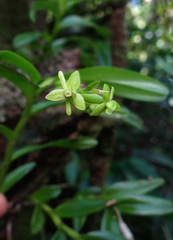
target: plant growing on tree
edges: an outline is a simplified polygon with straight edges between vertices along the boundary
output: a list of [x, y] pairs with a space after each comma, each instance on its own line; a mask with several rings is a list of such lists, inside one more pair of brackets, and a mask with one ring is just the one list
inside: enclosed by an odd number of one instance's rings
[[[167, 96], [168, 92], [167, 88], [163, 85], [155, 80], [130, 71], [108, 67], [97, 67], [82, 69], [73, 73], [64, 75], [61, 71], [58, 73], [59, 81], [56, 76], [42, 80], [40, 75], [33, 65], [20, 56], [10, 51], [0, 51], [0, 75], [13, 83], [21, 89], [26, 98], [26, 103], [22, 114], [16, 126], [12, 130], [4, 125], [0, 124], [0, 132], [7, 140], [7, 145], [1, 166], [0, 177], [0, 192], [4, 194], [16, 183], [22, 179], [27, 174], [37, 165], [34, 162], [28, 163], [9, 171], [12, 162], [24, 155], [37, 150], [52, 147], [63, 147], [70, 150], [85, 149], [94, 148], [97, 144], [97, 140], [89, 137], [81, 137], [74, 139], [63, 139], [36, 145], [28, 145], [16, 150], [16, 146], [21, 134], [27, 123], [33, 115], [50, 107], [56, 107], [60, 105], [66, 105], [66, 113], [71, 116], [71, 105], [94, 116], [98, 115], [105, 111], [108, 115], [121, 109], [119, 105], [114, 99], [114, 86], [117, 95], [136, 100], [151, 101], [158, 101], [163, 99]], [[57, 239], [67, 239], [67, 236], [77, 240], [91, 239], [104, 240], [118, 239], [117, 240], [133, 239], [130, 229], [125, 223], [121, 215], [123, 214], [142, 215], [147, 216], [168, 214], [173, 212], [173, 207], [172, 202], [164, 199], [147, 195], [151, 191], [160, 186], [165, 182], [161, 179], [154, 179], [150, 180], [130, 181], [113, 184], [102, 189], [98, 189], [90, 188], [83, 191], [78, 191], [76, 195], [71, 199], [60, 204], [52, 208], [48, 201], [54, 198], [58, 198], [63, 190], [55, 185], [44, 186], [32, 193], [28, 195], [28, 199], [34, 204], [33, 214], [31, 220], [31, 226], [33, 234], [38, 233], [45, 225], [46, 213], [57, 228], [57, 230], [52, 237], [52, 240]], [[102, 210], [101, 224], [98, 231], [90, 232], [85, 234], [81, 233], [81, 229], [85, 222], [89, 214], [94, 213]], [[40, 102], [36, 102], [37, 97], [47, 88], [54, 85], [55, 87], [46, 97], [49, 101], [45, 100]], [[64, 223], [63, 218], [71, 218], [73, 227], [71, 227]], [[60, 80], [61, 87], [58, 86]], [[98, 83], [101, 83], [98, 89]]]

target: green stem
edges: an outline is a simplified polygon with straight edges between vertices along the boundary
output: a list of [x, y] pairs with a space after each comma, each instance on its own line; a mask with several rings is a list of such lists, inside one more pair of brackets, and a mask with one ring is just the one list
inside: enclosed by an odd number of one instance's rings
[[12, 155], [14, 151], [14, 149], [19, 138], [21, 132], [25, 126], [28, 121], [30, 117], [31, 112], [31, 108], [35, 98], [30, 101], [27, 101], [27, 102], [20, 118], [14, 130], [13, 131], [12, 137], [8, 140], [7, 146], [5, 151], [5, 155], [1, 166], [0, 177], [0, 190], [1, 188], [1, 187], [5, 178], [7, 172], [9, 168], [11, 161]]
[[45, 212], [47, 213], [54, 223], [56, 227], [57, 227], [63, 231], [69, 236], [73, 239], [78, 240], [82, 240], [82, 239], [81, 235], [68, 226], [62, 222], [61, 218], [58, 217], [58, 216], [52, 208], [45, 204], [43, 204], [41, 205]]

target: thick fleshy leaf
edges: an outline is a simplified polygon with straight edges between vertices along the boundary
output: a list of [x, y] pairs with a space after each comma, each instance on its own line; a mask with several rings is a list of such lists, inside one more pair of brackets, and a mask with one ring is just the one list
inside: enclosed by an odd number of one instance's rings
[[121, 213], [126, 213], [128, 214], [148, 216], [159, 215], [163, 215], [173, 213], [173, 202], [171, 201], [155, 197], [143, 195], [139, 196], [131, 195], [131, 198], [130, 195], [126, 202], [124, 202], [117, 204], [117, 206]]
[[140, 180], [130, 181], [120, 182], [112, 185], [107, 188], [103, 193], [102, 198], [108, 200], [115, 199], [118, 201], [125, 200], [129, 198], [133, 193], [134, 195], [141, 194], [139, 195], [144, 194], [149, 192], [164, 184], [164, 180], [159, 178], [158, 179], [148, 180]]
[[72, 90], [76, 91], [80, 86], [80, 82], [81, 84], [80, 80], [80, 76], [78, 71], [76, 71], [72, 73], [69, 78], [67, 82], [67, 87]]
[[13, 40], [13, 44], [15, 48], [17, 48], [30, 43], [37, 39], [41, 36], [41, 33], [39, 32], [28, 32], [26, 33], [18, 34]]
[[31, 232], [34, 234], [39, 232], [43, 228], [45, 221], [45, 217], [43, 212], [40, 206], [36, 205], [38, 206], [35, 206], [35, 207], [32, 214], [31, 221]]
[[101, 231], [107, 231], [111, 232], [115, 234], [119, 234], [120, 236], [120, 231], [118, 221], [116, 217], [115, 217], [116, 215], [114, 211], [110, 208], [106, 208], [104, 211], [103, 215], [101, 219]]
[[65, 17], [61, 20], [61, 21], [59, 25], [59, 30], [63, 30], [67, 28], [70, 28], [76, 26], [90, 27], [95, 29], [99, 34], [103, 36], [107, 36], [109, 32], [105, 31], [105, 28], [103, 28], [91, 21], [91, 20], [81, 16], [75, 15], [70, 15]]
[[96, 116], [103, 112], [105, 109], [106, 108], [105, 103], [100, 103], [102, 104], [97, 105], [91, 113], [90, 115], [92, 116]]
[[132, 71], [122, 69], [111, 67], [90, 67], [92, 68], [88, 68], [79, 70], [82, 82], [90, 83], [94, 81], [99, 81], [103, 84], [106, 83], [110, 85], [111, 86], [115, 87], [115, 95], [136, 100], [145, 101], [160, 101], [166, 98], [169, 92], [167, 87], [158, 81], [152, 78], [140, 74]]
[[127, 239], [118, 234], [113, 233], [108, 231], [92, 231], [94, 232], [90, 232], [84, 235], [82, 235], [82, 239], [87, 240], [127, 240]]
[[59, 217], [64, 217], [69, 218], [73, 217], [84, 216], [98, 211], [103, 209], [105, 206], [105, 200], [93, 199], [73, 199], [58, 206], [55, 210]]
[[19, 181], [27, 174], [36, 166], [36, 164], [32, 162], [33, 163], [28, 163], [19, 167], [15, 169], [9, 173], [7, 175], [1, 187], [0, 192], [6, 193], [5, 192], [7, 191], [15, 184]]
[[28, 80], [25, 76], [19, 73], [13, 69], [10, 68], [6, 66], [0, 65], [0, 76], [1, 76], [9, 80], [10, 81], [18, 87], [19, 87], [27, 99], [32, 100], [34, 96], [36, 88], [36, 86], [35, 86], [30, 82]]
[[[16, 67], [24, 71], [30, 78], [33, 82], [38, 83], [41, 79], [41, 77], [39, 73], [35, 67], [29, 62], [25, 59], [19, 55], [10, 51], [9, 51], [3, 50], [5, 51], [0, 51], [0, 61], [3, 62], [11, 64], [11, 65]], [[27, 90], [27, 87], [26, 88]]]
[[49, 108], [61, 105], [65, 105], [65, 101], [50, 101], [44, 100], [46, 101], [41, 101], [37, 103], [35, 103], [32, 107], [31, 111], [31, 115], [37, 114], [37, 113], [42, 111], [48, 108]]
[[31, 198], [37, 201], [44, 202], [49, 200], [55, 198], [60, 195], [61, 191], [61, 189], [56, 186], [52, 185], [48, 185], [50, 186], [45, 186], [41, 188], [34, 192], [31, 196]]
[[13, 138], [13, 131], [8, 128], [7, 126], [0, 124], [0, 134], [1, 134], [9, 140]]
[[12, 157], [12, 159], [13, 161], [18, 158], [26, 154], [34, 151], [39, 150], [46, 148], [55, 147], [62, 147], [72, 149], [89, 149], [95, 147], [98, 143], [96, 139], [88, 137], [79, 137], [81, 138], [73, 139], [64, 139], [55, 141], [42, 144], [35, 145], [31, 145], [27, 146], [15, 151]]
[[52, 91], [45, 96], [46, 99], [52, 101], [57, 101], [65, 99], [64, 93], [64, 89], [56, 89]]
[[50, 1], [36, 1], [31, 7], [29, 14], [31, 20], [34, 22], [36, 21], [35, 15], [38, 10], [45, 10], [53, 12], [55, 16], [58, 15], [58, 9], [55, 3]]
[[78, 109], [83, 111], [84, 109], [85, 111], [85, 103], [84, 99], [81, 94], [77, 93], [72, 97], [72, 104]]

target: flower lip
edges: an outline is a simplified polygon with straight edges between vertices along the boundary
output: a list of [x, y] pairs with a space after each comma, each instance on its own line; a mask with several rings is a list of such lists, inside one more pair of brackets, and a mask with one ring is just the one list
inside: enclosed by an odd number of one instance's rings
[[64, 97], [68, 97], [67, 98], [72, 96], [72, 91], [68, 90], [66, 90], [64, 94], [66, 96]]

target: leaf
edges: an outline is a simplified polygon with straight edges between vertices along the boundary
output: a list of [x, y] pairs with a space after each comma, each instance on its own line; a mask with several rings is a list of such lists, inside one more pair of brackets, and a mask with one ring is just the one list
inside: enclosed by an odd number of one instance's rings
[[39, 32], [29, 32], [25, 33], [19, 34], [13, 39], [13, 44], [15, 48], [18, 48], [22, 46], [30, 43], [33, 42], [33, 41], [38, 39], [41, 35], [41, 33]]
[[23, 77], [25, 76], [21, 74], [12, 69], [5, 66], [0, 65], [0, 76], [1, 76], [7, 79], [17, 86], [18, 87], [19, 87], [26, 97], [28, 100], [33, 99], [33, 98], [35, 91], [36, 87], [29, 82], [27, 78]]
[[31, 6], [29, 14], [30, 19], [34, 22], [36, 21], [35, 15], [38, 10], [45, 10], [53, 12], [54, 15], [57, 16], [58, 16], [58, 9], [55, 3], [48, 1], [36, 1], [38, 2], [33, 2], [35, 3]]
[[97, 144], [97, 140], [93, 138], [85, 137], [79, 137], [81, 138], [73, 139], [64, 139], [51, 142], [45, 143], [46, 144], [31, 145], [27, 146], [15, 151], [12, 157], [12, 160], [14, 160], [26, 154], [34, 151], [39, 150], [46, 148], [53, 147], [62, 147], [72, 149], [89, 149], [95, 147]]
[[70, 184], [75, 185], [77, 181], [78, 176], [80, 169], [80, 163], [79, 158], [77, 154], [78, 153], [73, 152], [73, 160], [66, 164], [64, 171], [65, 169], [65, 175], [67, 180]]
[[88, 68], [79, 70], [82, 82], [90, 83], [94, 81], [99, 81], [103, 84], [106, 83], [111, 86], [115, 87], [115, 95], [131, 99], [143, 101], [160, 101], [166, 98], [168, 94], [168, 88], [164, 85], [158, 81], [154, 79], [147, 76], [142, 75], [138, 73], [127, 70], [111, 67], [92, 67]]
[[55, 232], [55, 233], [51, 238], [50, 240], [66, 240], [67, 239], [67, 235], [63, 232], [62, 231], [59, 231]]
[[156, 179], [148, 180], [137, 180], [121, 182], [114, 184], [110, 186], [103, 192], [102, 199], [109, 199], [107, 200], [115, 199], [118, 201], [126, 199], [133, 194], [144, 194], [149, 192], [164, 184], [164, 180], [160, 178]]
[[33, 211], [31, 219], [31, 231], [33, 234], [37, 233], [42, 230], [43, 227], [45, 222], [45, 217], [41, 208], [39, 205], [36, 205]]
[[158, 215], [163, 215], [173, 213], [173, 202], [171, 201], [155, 197], [147, 196], [144, 195], [140, 196], [131, 195], [131, 198], [130, 195], [128, 200], [127, 198], [127, 202], [120, 202], [117, 206], [120, 212], [123, 213], [137, 215], [149, 216]]
[[114, 119], [120, 120], [127, 124], [140, 130], [143, 130], [144, 129], [143, 122], [138, 115], [137, 115], [131, 111], [127, 108], [123, 106], [123, 108], [121, 105], [121, 111], [115, 112], [110, 115], [105, 114], [101, 114], [101, 116]]
[[59, 101], [53, 102], [55, 101], [50, 101], [44, 100], [46, 101], [41, 101], [33, 105], [31, 111], [31, 115], [37, 114], [38, 113], [48, 108], [52, 107], [61, 106], [59, 105], [64, 105], [65, 103], [65, 101]]
[[84, 235], [82, 235], [82, 239], [87, 240], [128, 240], [120, 235], [106, 231], [92, 231], [94, 232], [90, 232]]
[[1, 188], [1, 192], [5, 193], [6, 192], [14, 185], [18, 182], [33, 169], [36, 165], [33, 161], [32, 163], [28, 163], [21, 166], [15, 169], [6, 175], [6, 176]]
[[120, 236], [120, 230], [118, 224], [117, 218], [115, 214], [112, 210], [108, 208], [109, 209], [105, 209], [104, 213], [101, 220], [101, 231], [107, 231], [111, 232], [115, 234], [119, 234]]
[[2, 134], [5, 138], [9, 140], [12, 139], [13, 135], [13, 131], [8, 128], [7, 126], [0, 124], [0, 134]]
[[60, 189], [56, 186], [50, 185], [48, 186], [44, 186], [33, 193], [30, 197], [36, 201], [44, 202], [49, 200], [55, 198], [60, 195], [61, 191], [61, 189]]
[[[24, 71], [30, 78], [34, 83], [38, 83], [40, 81], [41, 77], [39, 73], [35, 67], [29, 62], [25, 59], [19, 55], [10, 51], [3, 50], [5, 51], [0, 51], [0, 61], [11, 64], [11, 65], [16, 67]], [[26, 88], [27, 90], [27, 85]]]
[[68, 40], [67, 38], [61, 38], [57, 39], [51, 42], [50, 46], [52, 54], [53, 53], [57, 53], [58, 52], [63, 48], [65, 44]]
[[106, 201], [105, 200], [93, 199], [76, 199], [78, 198], [71, 200], [64, 203], [58, 206], [55, 210], [59, 217], [66, 218], [76, 217], [83, 216], [96, 212], [103, 209], [105, 205]]
[[87, 219], [87, 217], [85, 216], [81, 216], [83, 217], [77, 217], [73, 218], [73, 227], [75, 231], [79, 232], [85, 223]]
[[65, 17], [62, 19], [60, 24], [59, 25], [59, 30], [63, 30], [67, 28], [71, 28], [75, 26], [88, 27], [94, 28], [99, 34], [103, 36], [107, 36], [108, 34], [108, 33], [105, 29], [94, 23], [90, 20], [86, 18], [76, 15], [70, 15], [66, 17]]

